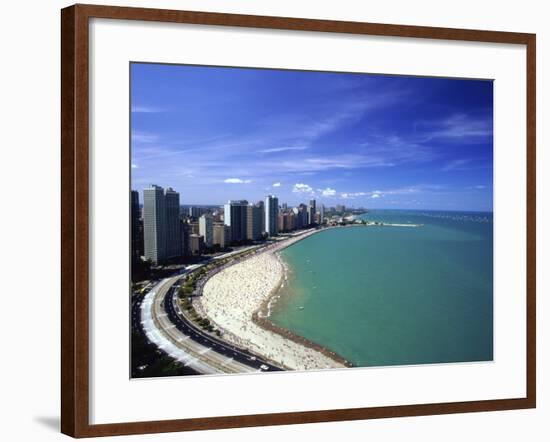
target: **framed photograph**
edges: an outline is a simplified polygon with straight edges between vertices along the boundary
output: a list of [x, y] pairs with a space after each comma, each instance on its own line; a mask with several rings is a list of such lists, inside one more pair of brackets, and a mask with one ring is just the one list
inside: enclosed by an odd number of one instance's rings
[[532, 408], [536, 405], [535, 284], [535, 34], [102, 6], [75, 5], [62, 10], [62, 433], [83, 437]]

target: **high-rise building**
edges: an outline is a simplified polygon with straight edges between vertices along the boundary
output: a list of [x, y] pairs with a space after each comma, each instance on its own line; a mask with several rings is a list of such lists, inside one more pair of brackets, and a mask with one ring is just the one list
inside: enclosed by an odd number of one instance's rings
[[338, 204], [335, 208], [336, 212], [345, 212], [346, 208], [345, 205]]
[[278, 228], [279, 232], [290, 232], [296, 228], [296, 217], [295, 213], [293, 208], [293, 210], [281, 211], [278, 214]]
[[278, 210], [279, 212], [278, 203], [278, 198], [273, 195], [268, 195], [265, 200], [265, 229], [269, 237], [270, 236], [274, 236], [278, 234]]
[[252, 240], [257, 240], [261, 239], [263, 228], [262, 230], [263, 209], [263, 205], [261, 206], [257, 204], [255, 205], [249, 204], [247, 208], [247, 239]]
[[140, 217], [141, 217], [139, 201], [139, 192], [132, 189], [131, 194], [131, 241], [132, 259], [139, 259], [143, 254], [143, 231]]
[[265, 223], [265, 206], [264, 201], [258, 201], [256, 205], [259, 207], [260, 207], [262, 215], [261, 220], [261, 231], [263, 234], [266, 230]]
[[302, 228], [300, 213], [299, 207], [295, 207], [291, 209], [295, 217], [295, 228], [298, 229]]
[[247, 240], [247, 213], [248, 201], [244, 200], [230, 200], [228, 203], [224, 205], [224, 224], [231, 228], [231, 234], [232, 242], [237, 242]]
[[161, 187], [154, 184], [144, 190], [143, 219], [144, 245], [144, 252], [146, 259], [150, 260], [155, 264], [159, 264], [170, 258], [177, 257], [182, 255], [182, 244], [180, 218], [179, 193], [170, 188], [165, 190]]
[[166, 227], [165, 200], [163, 188], [152, 184], [149, 188], [144, 189], [144, 204], [143, 208], [144, 230], [144, 250], [145, 258], [152, 261], [155, 265], [166, 259]]
[[191, 221], [189, 222], [188, 222], [190, 230], [190, 234], [200, 234], [199, 223], [196, 221]]
[[307, 226], [308, 224], [308, 209], [306, 205], [304, 204], [300, 204], [296, 209], [295, 213], [296, 217], [296, 224], [297, 228], [303, 228]]
[[277, 229], [278, 233], [280, 232], [284, 232], [284, 216], [283, 212], [279, 212], [277, 215]]
[[325, 208], [324, 204], [322, 204], [320, 205], [319, 216], [319, 224], [324, 224], [325, 216]]
[[314, 200], [310, 200], [308, 208], [308, 224], [315, 224], [316, 220], [315, 221], [316, 207], [316, 200], [312, 199]]
[[211, 248], [213, 245], [213, 219], [212, 215], [208, 214], [202, 214], [199, 219], [199, 235], [203, 236], [204, 239], [204, 243], [207, 248]]
[[225, 225], [221, 223], [214, 223], [213, 228], [213, 241], [214, 245], [219, 245], [221, 249], [225, 249], [230, 245], [231, 241], [231, 230], [230, 226]]
[[182, 246], [180, 226], [180, 214], [179, 193], [168, 187], [165, 192], [165, 201], [166, 233], [166, 258], [170, 258], [177, 257], [182, 255]]
[[190, 245], [190, 238], [191, 230], [190, 226], [186, 220], [182, 219], [180, 222], [180, 233], [182, 249], [182, 256], [188, 256], [191, 254]]
[[213, 220], [215, 222], [223, 222], [223, 207], [220, 209], [215, 209], [212, 214]]
[[188, 215], [193, 218], [197, 219], [204, 214], [209, 213], [210, 209], [204, 207], [191, 206], [188, 210]]
[[286, 211], [284, 215], [284, 227], [286, 231], [290, 231], [295, 230], [295, 215], [293, 211]]
[[197, 255], [195, 254], [200, 254], [203, 252], [204, 248], [204, 238], [200, 235], [196, 234], [192, 234], [189, 236], [190, 240], [190, 250], [192, 254]]

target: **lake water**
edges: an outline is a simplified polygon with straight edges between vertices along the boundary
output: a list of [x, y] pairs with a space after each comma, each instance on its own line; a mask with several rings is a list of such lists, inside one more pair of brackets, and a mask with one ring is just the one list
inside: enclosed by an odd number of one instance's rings
[[281, 254], [290, 271], [270, 319], [276, 324], [329, 348], [358, 366], [376, 366], [493, 360], [493, 213], [374, 210], [361, 217], [368, 220], [395, 223], [424, 224], [420, 227], [354, 227], [329, 229], [311, 236], [284, 250]]

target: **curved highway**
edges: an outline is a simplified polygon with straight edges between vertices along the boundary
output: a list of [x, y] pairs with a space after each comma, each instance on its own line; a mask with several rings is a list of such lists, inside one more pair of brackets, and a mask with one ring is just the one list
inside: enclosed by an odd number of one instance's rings
[[281, 371], [281, 369], [258, 356], [205, 332], [187, 319], [183, 314], [177, 303], [177, 291], [173, 286], [165, 296], [164, 303], [164, 307], [171, 322], [176, 325], [176, 328], [197, 342], [214, 350], [218, 353], [261, 371]]
[[231, 373], [238, 373], [268, 371], [280, 371], [281, 369], [257, 356], [215, 337], [201, 329], [189, 321], [182, 313], [177, 304], [177, 293], [174, 285], [183, 275], [179, 275], [161, 281], [145, 296], [141, 304], [141, 323], [148, 340], [176, 360], [202, 374]]

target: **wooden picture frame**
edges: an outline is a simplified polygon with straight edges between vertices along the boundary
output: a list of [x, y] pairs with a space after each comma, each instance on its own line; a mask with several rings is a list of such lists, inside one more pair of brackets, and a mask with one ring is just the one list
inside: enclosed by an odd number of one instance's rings
[[[534, 34], [365, 23], [168, 10], [88, 5], [75, 5], [61, 10], [61, 134], [61, 275], [61, 432], [74, 437], [85, 437], [211, 429], [337, 421], [532, 408], [536, 405], [536, 256], [535, 95], [535, 58], [536, 39]], [[93, 425], [89, 425], [89, 310], [88, 285], [90, 276], [88, 272], [89, 256], [89, 131], [89, 21], [91, 17], [121, 20], [133, 20], [318, 32], [339, 33], [446, 40], [518, 44], [526, 46], [527, 134], [527, 250], [526, 309], [527, 315], [526, 374], [527, 396], [507, 399], [362, 408], [215, 417]]]

